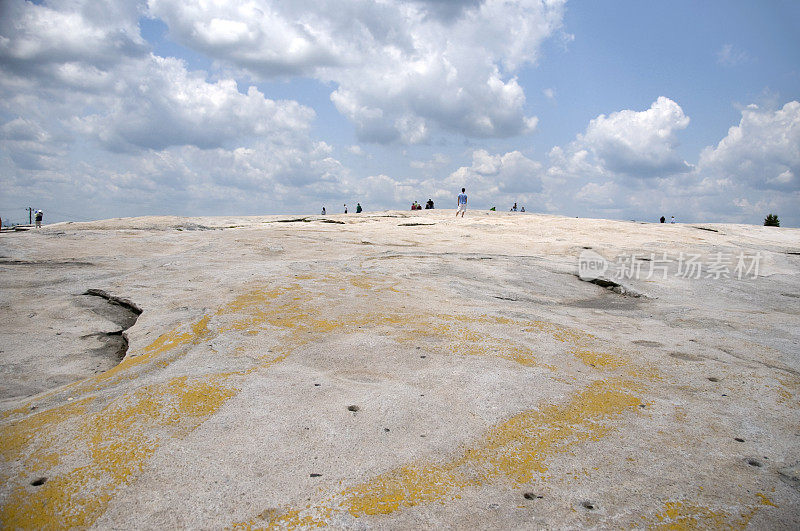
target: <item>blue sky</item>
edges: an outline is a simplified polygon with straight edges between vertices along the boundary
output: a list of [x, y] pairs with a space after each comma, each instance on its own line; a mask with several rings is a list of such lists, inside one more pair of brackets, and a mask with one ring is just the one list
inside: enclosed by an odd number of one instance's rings
[[778, 213], [784, 226], [800, 226], [800, 3], [785, 1], [638, 2], [446, 0], [204, 2], [187, 0], [36, 2], [4, 0], [0, 4], [0, 212], [4, 222], [25, 220], [27, 205], [45, 210], [45, 222], [156, 214], [199, 215], [317, 213], [323, 204], [333, 213], [359, 200], [368, 211], [401, 208], [433, 198], [438, 207], [451, 208], [460, 187], [467, 186], [473, 208], [507, 209], [514, 201], [537, 213], [650, 221], [674, 214], [679, 221], [761, 223], [767, 213]]

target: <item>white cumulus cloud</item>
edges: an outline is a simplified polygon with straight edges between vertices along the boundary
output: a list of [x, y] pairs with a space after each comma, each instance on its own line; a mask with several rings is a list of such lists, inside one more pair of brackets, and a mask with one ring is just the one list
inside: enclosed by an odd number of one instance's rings
[[563, 0], [498, 0], [447, 2], [434, 0], [407, 2], [388, 0], [378, 3], [364, 0], [348, 2], [299, 0], [294, 2], [255, 0], [243, 3], [211, 2], [196, 0], [149, 0], [149, 14], [167, 22], [172, 38], [189, 47], [202, 51], [223, 64], [243, 69], [260, 79], [290, 76], [307, 76], [338, 85], [330, 96], [337, 109], [354, 124], [361, 141], [414, 143], [426, 142], [435, 131], [454, 132], [474, 137], [505, 137], [530, 132], [536, 125], [535, 117], [524, 115], [525, 93], [513, 75], [521, 66], [537, 61], [539, 46], [562, 25]]
[[[42, 5], [13, 0], [0, 4], [0, 104], [0, 173], [6, 176], [3, 200], [14, 203], [28, 200], [33, 189], [40, 206], [57, 204], [65, 212], [102, 216], [131, 215], [165, 212], [279, 211], [312, 202], [312, 198], [348, 188], [349, 171], [331, 156], [332, 147], [309, 136], [315, 111], [292, 100], [271, 100], [254, 86], [243, 86], [228, 76], [188, 70], [183, 60], [154, 56], [138, 31], [141, 4], [121, 0], [100, 3], [76, 0]], [[232, 25], [225, 30], [232, 34], [238, 26]], [[106, 204], [117, 208], [103, 210]]]
[[604, 168], [612, 172], [626, 174], [639, 177], [662, 176], [673, 173], [689, 171], [692, 167], [680, 158], [676, 151], [677, 143], [676, 132], [686, 128], [690, 121], [678, 104], [668, 98], [661, 96], [653, 103], [650, 108], [644, 111], [625, 110], [597, 117], [590, 122], [584, 134], [578, 136], [578, 142], [593, 152]]
[[800, 190], [800, 102], [792, 101], [787, 103], [780, 109], [772, 111], [751, 105], [742, 110], [742, 115], [739, 125], [730, 128], [727, 135], [715, 146], [710, 146], [702, 151], [698, 165], [698, 170], [701, 175], [712, 175], [726, 177], [759, 188], [786, 190]]
[[479, 149], [472, 152], [472, 164], [468, 166], [463, 166], [451, 173], [445, 181], [446, 185], [452, 190], [458, 189], [463, 186], [469, 188], [470, 192], [484, 201], [516, 201], [517, 197], [527, 199], [541, 192], [544, 169], [541, 163], [528, 158], [518, 151], [514, 151], [503, 154], [490, 154], [487, 150]]

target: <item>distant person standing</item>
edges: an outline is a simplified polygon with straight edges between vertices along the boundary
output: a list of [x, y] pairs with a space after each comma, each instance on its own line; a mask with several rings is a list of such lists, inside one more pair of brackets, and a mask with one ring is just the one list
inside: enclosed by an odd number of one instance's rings
[[664, 216], [661, 216], [660, 220], [660, 224], [661, 222], [662, 224], [666, 222], [664, 221], [666, 221]]
[[43, 217], [43, 214], [42, 210], [37, 210], [35, 216], [35, 224], [36, 228], [41, 228], [42, 221]]
[[520, 212], [525, 212], [525, 208], [523, 205], [520, 210]]
[[348, 205], [344, 204], [344, 214], [347, 214], [348, 212], [347, 206]]
[[671, 216], [671, 220], [670, 223], [673, 224], [676, 222], [675, 219], [675, 217], [673, 216]]
[[321, 215], [326, 215], [326, 209], [324, 205], [322, 208]]
[[465, 192], [465, 188], [462, 188], [461, 192], [457, 198], [457, 207], [456, 218], [460, 212], [462, 217], [463, 218], [467, 208], [467, 195]]
[[433, 200], [429, 198], [425, 206], [425, 209], [434, 209], [434, 204]]
[[515, 202], [512, 207], [511, 210], [512, 212], [516, 212], [517, 210], [517, 203]]
[[356, 212], [357, 213], [361, 213], [363, 209], [362, 208], [359, 201], [359, 203], [357, 203]]

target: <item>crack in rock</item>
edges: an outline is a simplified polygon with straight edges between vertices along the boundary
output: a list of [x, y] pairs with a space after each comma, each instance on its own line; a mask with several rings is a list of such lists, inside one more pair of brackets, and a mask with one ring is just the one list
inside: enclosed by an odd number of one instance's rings
[[118, 330], [107, 332], [97, 332], [83, 336], [84, 338], [95, 337], [103, 346], [93, 350], [101, 355], [109, 357], [117, 363], [121, 362], [127, 354], [129, 343], [126, 331], [134, 325], [143, 311], [136, 304], [127, 299], [112, 295], [101, 289], [89, 289], [82, 295], [97, 297], [105, 300], [111, 305], [120, 307], [122, 311], [109, 309], [109, 311], [97, 312], [122, 327]]
[[625, 286], [615, 281], [606, 278], [600, 277], [592, 279], [584, 279], [577, 275], [576, 276], [582, 281], [591, 283], [610, 290], [620, 295], [637, 298], [646, 296], [640, 292], [628, 286]]
[[142, 313], [142, 309], [132, 302], [130, 300], [114, 296], [101, 289], [96, 289], [92, 288], [83, 293], [83, 295], [100, 297], [106, 300], [111, 304], [115, 304], [127, 309], [132, 312], [138, 317]]

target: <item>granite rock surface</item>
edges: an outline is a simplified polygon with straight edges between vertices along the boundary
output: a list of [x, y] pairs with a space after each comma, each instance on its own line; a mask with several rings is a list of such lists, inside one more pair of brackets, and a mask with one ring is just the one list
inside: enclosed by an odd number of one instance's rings
[[800, 523], [800, 230], [725, 224], [658, 224], [471, 211], [456, 220], [451, 210], [350, 215], [205, 218], [149, 217], [49, 225], [39, 230], [0, 234], [0, 519], [4, 528], [232, 528], [332, 526], [338, 528], [620, 528], [675, 527], [797, 529]]

